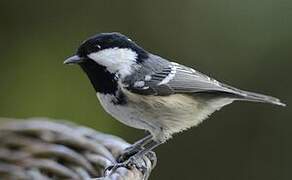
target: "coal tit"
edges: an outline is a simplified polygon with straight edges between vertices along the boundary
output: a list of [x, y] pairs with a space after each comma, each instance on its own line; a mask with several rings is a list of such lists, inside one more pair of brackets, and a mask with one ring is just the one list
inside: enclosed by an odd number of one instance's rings
[[[172, 137], [172, 135], [197, 125], [209, 116], [213, 112], [231, 103], [236, 100], [268, 103], [282, 106], [286, 106], [279, 99], [269, 96], [241, 90], [219, 82], [196, 70], [186, 66], [165, 59], [161, 57], [148, 52], [126, 36], [119, 33], [101, 33], [89, 38], [80, 45], [75, 55], [65, 60], [64, 64], [79, 64], [90, 80], [96, 92], [98, 98], [105, 111], [121, 122], [129, 126], [150, 132], [150, 135], [137, 142], [131, 147], [126, 150], [125, 155], [138, 158]], [[123, 156], [124, 160], [128, 158]]]

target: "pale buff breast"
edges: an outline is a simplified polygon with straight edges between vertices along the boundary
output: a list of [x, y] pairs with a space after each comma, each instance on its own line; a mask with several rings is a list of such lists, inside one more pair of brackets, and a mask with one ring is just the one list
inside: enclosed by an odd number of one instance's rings
[[145, 96], [132, 93], [126, 90], [122, 90], [128, 98], [128, 103], [125, 105], [117, 106], [112, 103], [113, 96], [107, 95], [98, 95], [100, 102], [106, 111], [118, 120], [129, 126], [140, 129], [144, 129], [150, 132], [158, 139], [162, 141], [167, 140], [173, 134], [194, 126], [198, 124], [206, 118], [211, 113], [227, 104], [232, 102], [232, 100], [227, 99], [216, 100], [217, 103], [208, 103], [190, 95], [176, 94], [168, 96]]

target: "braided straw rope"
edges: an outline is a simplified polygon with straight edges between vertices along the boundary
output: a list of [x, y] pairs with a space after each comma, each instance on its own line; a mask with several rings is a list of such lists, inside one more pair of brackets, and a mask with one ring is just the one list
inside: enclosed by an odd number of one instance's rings
[[143, 172], [134, 167], [130, 169], [121, 167], [111, 173], [104, 174], [105, 168], [116, 163], [116, 158], [129, 144], [120, 138], [115, 136], [102, 133], [89, 128], [66, 122], [54, 121], [44, 118], [38, 118], [19, 121], [14, 119], [0, 118], [0, 179], [11, 180], [57, 180], [62, 179], [69, 180], [90, 180], [94, 179], [103, 180], [137, 180], [148, 179], [151, 171], [154, 167], [156, 163], [156, 157], [154, 153], [150, 156], [143, 158]]

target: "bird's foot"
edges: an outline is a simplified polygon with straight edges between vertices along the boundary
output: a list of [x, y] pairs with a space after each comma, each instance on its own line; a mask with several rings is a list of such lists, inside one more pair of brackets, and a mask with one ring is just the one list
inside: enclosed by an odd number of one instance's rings
[[127, 159], [127, 160], [123, 162], [119, 162], [106, 168], [105, 170], [105, 174], [112, 173], [110, 172], [115, 172], [118, 168], [123, 167], [129, 169], [137, 168], [139, 170], [143, 173], [145, 170], [145, 168], [143, 168], [143, 160], [141, 157], [133, 156], [132, 156]]
[[128, 169], [132, 169], [135, 168], [140, 171], [141, 171], [141, 173], [145, 175], [146, 171], [147, 173], [147, 168], [149, 168], [150, 166], [151, 169], [155, 167], [157, 160], [157, 158], [155, 152], [151, 151], [144, 156], [133, 155], [126, 160], [122, 162], [119, 162], [106, 168], [104, 172], [104, 174], [110, 174], [116, 171], [118, 168], [123, 167]]

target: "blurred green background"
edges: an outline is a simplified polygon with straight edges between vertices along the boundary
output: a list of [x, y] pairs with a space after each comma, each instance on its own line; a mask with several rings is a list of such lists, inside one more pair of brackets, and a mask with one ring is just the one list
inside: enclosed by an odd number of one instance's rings
[[[96, 33], [117, 31], [125, 34], [149, 51], [195, 68], [222, 81], [240, 88], [273, 95], [280, 98], [289, 105], [292, 99], [292, 72], [292, 0], [192, 0], [176, 1], [172, 0], [158, 1], [153, 0], [143, 1], [131, 1], [91, 0], [85, 1], [53, 0], [47, 1], [33, 0], [0, 0], [0, 7], [0, 59], [0, 116], [20, 118], [42, 116], [61, 119], [65, 119], [95, 128], [95, 129], [120, 136], [132, 142], [142, 137], [144, 132], [127, 127], [112, 118], [103, 111], [87, 78], [77, 66], [66, 66], [62, 64], [64, 59], [73, 54], [80, 43], [86, 38]], [[283, 108], [265, 104], [247, 103], [235, 103], [214, 114], [198, 127], [176, 136], [172, 140], [156, 149], [159, 159], [157, 168], [152, 174], [151, 179], [242, 180], [292, 180], [292, 123], [290, 106]]]

